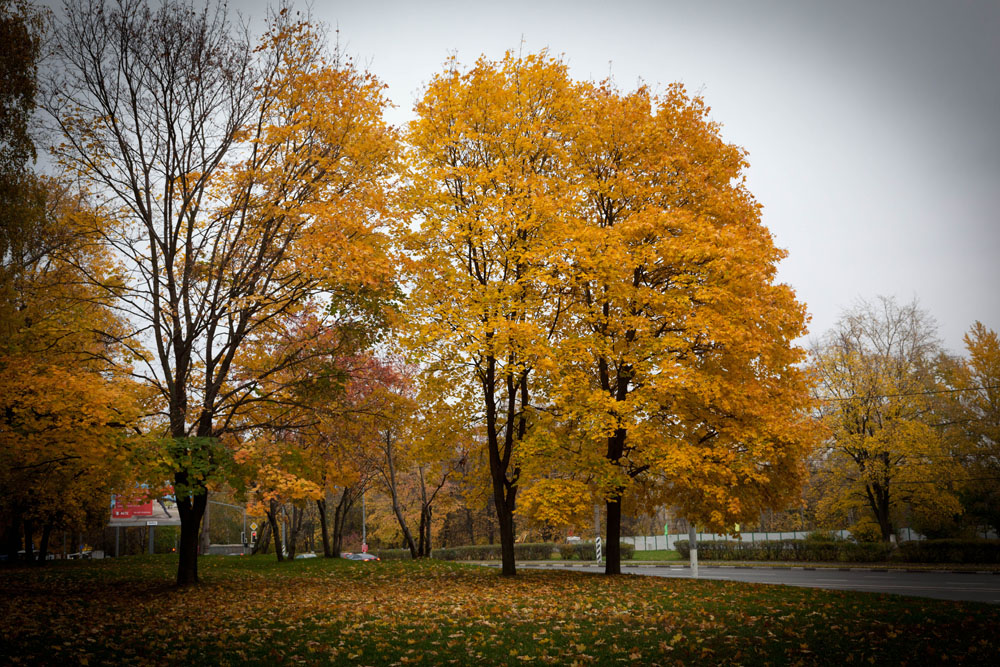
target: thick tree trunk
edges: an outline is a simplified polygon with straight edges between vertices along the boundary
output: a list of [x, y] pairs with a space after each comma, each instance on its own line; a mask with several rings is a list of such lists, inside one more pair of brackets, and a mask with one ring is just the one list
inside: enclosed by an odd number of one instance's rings
[[866, 488], [869, 503], [880, 529], [881, 537], [884, 542], [890, 542], [894, 534], [894, 530], [891, 518], [891, 510], [890, 495], [887, 486], [882, 484], [869, 484]]
[[606, 507], [606, 543], [604, 547], [605, 562], [605, 575], [616, 575], [621, 574], [621, 556], [620, 541], [621, 519], [621, 495], [608, 499]]
[[[202, 489], [202, 494], [191, 497], [183, 497], [178, 496], [177, 501], [181, 522], [180, 541], [178, 549], [178, 569], [176, 582], [178, 586], [188, 586], [198, 583], [198, 564], [200, 529], [202, 519], [207, 503], [207, 490]], [[175, 481], [181, 489], [187, 482], [187, 477], [184, 472], [175, 473]]]
[[[513, 515], [513, 510], [503, 497], [503, 483], [498, 494], [495, 483], [494, 486], [497, 509], [498, 525], [500, 537], [502, 564], [501, 572], [502, 576], [516, 576], [516, 567], [514, 547], [515, 537]], [[512, 506], [513, 496], [513, 491], [510, 497]]]
[[[519, 470], [509, 471], [516, 437], [523, 438], [526, 426], [523, 411], [526, 405], [526, 373], [515, 383], [513, 376], [506, 376], [506, 400], [502, 450], [497, 422], [496, 397], [496, 359], [488, 356], [486, 372], [483, 383], [486, 408], [487, 441], [494, 500], [500, 536], [502, 564], [500, 573], [504, 576], [516, 576], [514, 545], [515, 539], [513, 514], [515, 506]], [[517, 392], [519, 388], [522, 395], [522, 410], [519, 420], [517, 412]]]

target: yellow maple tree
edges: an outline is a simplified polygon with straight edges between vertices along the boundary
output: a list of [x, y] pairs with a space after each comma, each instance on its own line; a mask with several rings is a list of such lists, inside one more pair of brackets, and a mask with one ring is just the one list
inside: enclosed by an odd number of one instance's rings
[[721, 527], [753, 515], [762, 504], [778, 502], [796, 490], [808, 437], [803, 414], [809, 402], [805, 375], [794, 367], [804, 354], [791, 343], [804, 332], [805, 314], [790, 288], [775, 281], [776, 264], [783, 256], [760, 221], [760, 208], [743, 184], [744, 152], [720, 139], [718, 126], [708, 120], [708, 107], [676, 84], [657, 97], [644, 88], [625, 94], [607, 82], [581, 87], [578, 118], [570, 145], [572, 180], [582, 192], [562, 254], [550, 263], [569, 287], [568, 312], [546, 367], [553, 412], [543, 418], [569, 427], [563, 437], [554, 437], [555, 428], [537, 429], [531, 453], [536, 467], [574, 470], [573, 485], [585, 479], [607, 506], [607, 573], [620, 572], [619, 538], [622, 500], [639, 481], [659, 487], [661, 498], [703, 523]]
[[418, 228], [405, 241], [413, 257], [413, 289], [408, 303], [412, 334], [410, 344], [436, 373], [450, 376], [454, 385], [475, 387], [477, 412], [483, 420], [493, 494], [500, 531], [504, 575], [515, 574], [513, 514], [520, 475], [518, 448], [529, 428], [530, 377], [561, 312], [545, 261], [562, 236], [557, 230], [571, 208], [565, 203], [574, 195], [562, 172], [567, 164], [565, 129], [575, 109], [567, 66], [545, 53], [517, 56], [508, 52], [499, 62], [482, 58], [464, 72], [453, 59], [431, 80], [415, 109], [418, 118], [408, 128], [410, 174], [406, 201]]

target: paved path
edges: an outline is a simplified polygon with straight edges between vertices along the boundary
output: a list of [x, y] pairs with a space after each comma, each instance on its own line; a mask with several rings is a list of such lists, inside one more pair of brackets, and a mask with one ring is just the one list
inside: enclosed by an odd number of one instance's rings
[[[1000, 604], [1000, 574], [972, 572], [881, 570], [861, 567], [842, 568], [776, 567], [763, 566], [745, 567], [707, 566], [702, 564], [699, 569], [700, 579], [716, 579], [830, 589], [885, 593], [963, 601], [973, 601]], [[678, 565], [623, 565], [623, 573], [653, 576], [687, 578], [691, 576], [689, 567]], [[583, 565], [524, 563], [518, 567], [569, 569], [585, 572], [603, 573], [603, 566]]]

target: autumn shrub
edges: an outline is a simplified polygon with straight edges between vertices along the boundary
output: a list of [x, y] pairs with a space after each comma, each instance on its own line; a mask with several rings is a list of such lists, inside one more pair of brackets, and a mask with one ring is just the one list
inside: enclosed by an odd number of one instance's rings
[[881, 530], [878, 524], [870, 519], [866, 518], [851, 526], [850, 530], [852, 538], [858, 542], [867, 543], [873, 543], [881, 541], [882, 537]]
[[891, 560], [902, 562], [937, 563], [1000, 563], [1000, 540], [968, 539], [938, 539], [936, 540], [906, 541], [900, 544], [899, 548], [892, 554]]
[[378, 557], [382, 560], [410, 560], [412, 557], [410, 550], [405, 548], [403, 549], [382, 549], [377, 552]]

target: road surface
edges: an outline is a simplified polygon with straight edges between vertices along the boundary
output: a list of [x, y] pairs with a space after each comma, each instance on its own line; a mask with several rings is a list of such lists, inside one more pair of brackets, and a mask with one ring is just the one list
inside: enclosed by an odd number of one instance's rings
[[[707, 566], [702, 564], [698, 571], [701, 579], [715, 579], [829, 589], [884, 593], [962, 601], [972, 601], [1000, 604], [1000, 574], [969, 572], [880, 570], [860, 567], [842, 568], [780, 567], [761, 566], [745, 567]], [[664, 577], [690, 578], [690, 567], [676, 565], [623, 565], [622, 573]], [[598, 573], [603, 572], [603, 566], [554, 563], [519, 563], [517, 567], [551, 569], [569, 569], [577, 571]]]

